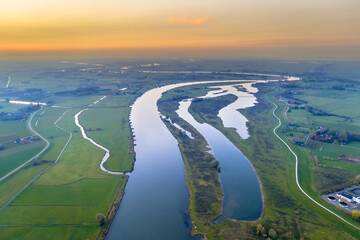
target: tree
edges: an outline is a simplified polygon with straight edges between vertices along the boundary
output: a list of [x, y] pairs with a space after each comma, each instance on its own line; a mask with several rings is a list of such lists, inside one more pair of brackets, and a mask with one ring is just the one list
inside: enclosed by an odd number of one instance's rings
[[99, 226], [101, 226], [105, 224], [106, 217], [105, 219], [105, 217], [102, 213], [98, 213], [96, 216], [97, 222], [98, 220]]
[[293, 233], [289, 231], [290, 232], [285, 233], [284, 236], [288, 239], [294, 239], [294, 237]]
[[257, 233], [256, 231], [257, 235], [260, 235], [263, 227], [261, 226], [263, 225], [259, 224], [257, 226]]
[[358, 221], [360, 220], [360, 212], [355, 210], [353, 210], [352, 213], [352, 218]]
[[272, 238], [275, 238], [277, 233], [276, 232], [274, 229], [270, 229], [268, 233], [268, 236]]
[[354, 181], [355, 186], [356, 185], [360, 184], [360, 175], [356, 175]]
[[261, 235], [265, 237], [266, 237], [266, 232], [265, 227], [264, 227], [260, 224], [258, 224], [257, 227], [257, 235]]

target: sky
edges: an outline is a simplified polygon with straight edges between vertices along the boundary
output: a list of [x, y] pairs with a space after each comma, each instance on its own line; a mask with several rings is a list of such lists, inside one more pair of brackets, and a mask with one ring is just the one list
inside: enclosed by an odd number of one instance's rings
[[144, 57], [201, 57], [310, 58], [360, 59], [360, 0], [209, 0], [134, 0], [128, 1], [118, 0], [0, 0], [0, 56], [23, 55], [70, 55]]

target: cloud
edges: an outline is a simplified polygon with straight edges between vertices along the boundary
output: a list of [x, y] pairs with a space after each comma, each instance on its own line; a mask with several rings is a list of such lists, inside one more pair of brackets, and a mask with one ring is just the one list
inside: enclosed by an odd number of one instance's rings
[[177, 18], [169, 18], [168, 17], [167, 22], [179, 24], [194, 25], [198, 25], [206, 22], [210, 20], [209, 19], [204, 17], [200, 18], [191, 19], [184, 15], [183, 17]]

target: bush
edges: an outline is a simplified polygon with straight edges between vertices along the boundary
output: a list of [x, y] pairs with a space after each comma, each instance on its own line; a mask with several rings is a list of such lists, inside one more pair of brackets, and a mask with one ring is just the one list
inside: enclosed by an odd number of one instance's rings
[[352, 218], [358, 221], [360, 221], [360, 212], [355, 210], [353, 210], [352, 213]]
[[356, 185], [360, 184], [360, 175], [356, 175], [354, 179], [354, 184]]
[[268, 236], [272, 238], [275, 238], [277, 233], [276, 232], [274, 229], [270, 229], [268, 233]]
[[106, 217], [105, 219], [105, 217], [102, 213], [98, 213], [96, 216], [97, 222], [98, 220], [99, 226], [101, 226], [105, 224]]
[[262, 226], [262, 224], [258, 224], [257, 227], [257, 235], [265, 236], [266, 238], [266, 231], [265, 227]]

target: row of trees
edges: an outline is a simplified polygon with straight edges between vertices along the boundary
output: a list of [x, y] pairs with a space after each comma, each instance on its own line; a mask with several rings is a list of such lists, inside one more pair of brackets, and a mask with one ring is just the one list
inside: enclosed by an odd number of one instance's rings
[[309, 139], [317, 141], [327, 142], [330, 143], [347, 143], [353, 141], [360, 141], [360, 134], [358, 133], [351, 132], [347, 131], [342, 131], [332, 130], [324, 128], [316, 132], [309, 137]]

